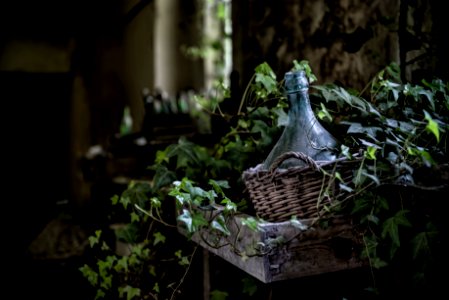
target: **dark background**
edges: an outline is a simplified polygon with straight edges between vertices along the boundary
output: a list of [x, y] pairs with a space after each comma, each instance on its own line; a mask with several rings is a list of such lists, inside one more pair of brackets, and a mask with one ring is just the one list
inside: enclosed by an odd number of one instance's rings
[[[82, 299], [83, 289], [89, 289], [75, 267], [82, 258], [75, 256], [62, 260], [36, 260], [28, 251], [30, 244], [51, 220], [63, 213], [70, 212], [74, 217], [69, 224], [89, 231], [97, 205], [115, 190], [102, 190], [99, 194], [91, 193], [95, 182], [83, 181], [81, 164], [73, 149], [87, 150], [89, 146], [99, 144], [107, 148], [113, 135], [117, 130], [124, 104], [132, 102], [127, 93], [126, 73], [123, 69], [126, 62], [121, 54], [110, 60], [104, 58], [112, 51], [120, 52], [126, 43], [126, 30], [140, 17], [143, 8], [156, 10], [158, 1], [135, 1], [134, 9], [125, 10], [123, 1], [28, 1], [4, 1], [0, 6], [0, 60], [0, 99], [2, 107], [2, 167], [4, 182], [1, 217], [4, 222], [3, 258], [11, 268], [5, 268], [5, 275], [17, 282], [16, 295], [61, 299], [59, 291], [67, 292], [63, 299]], [[448, 80], [447, 17], [440, 1], [349, 1], [293, 1], [246, 0], [233, 2], [233, 69], [237, 79], [233, 82], [235, 91], [241, 91], [251, 76], [256, 65], [267, 60], [279, 77], [288, 70], [293, 59], [308, 59], [320, 82], [338, 82], [346, 86], [362, 88], [375, 73], [390, 62], [400, 63], [405, 79], [412, 81], [435, 76]], [[4, 53], [16, 41], [24, 41], [59, 49], [69, 56], [68, 63], [60, 68], [48, 69], [31, 65], [19, 68], [8, 67]], [[199, 1], [175, 1], [178, 14], [173, 14], [175, 29], [184, 33], [191, 25], [187, 20], [200, 8]], [[79, 87], [73, 83], [78, 77], [84, 80], [88, 115], [78, 115], [79, 100], [73, 100]], [[193, 78], [191, 83], [179, 79], [175, 85], [180, 90], [189, 84], [194, 86], [201, 82]], [[139, 67], [154, 70], [156, 57]], [[136, 115], [142, 115], [143, 107], [135, 104], [132, 108]], [[182, 64], [184, 60], [177, 60], [176, 69], [183, 70], [190, 67]], [[112, 65], [117, 65], [118, 74], [107, 72]], [[149, 27], [154, 26], [154, 21], [145, 19]], [[154, 82], [158, 74], [149, 76]], [[86, 133], [74, 136], [73, 131]], [[16, 59], [20, 60], [20, 53], [16, 53]]]

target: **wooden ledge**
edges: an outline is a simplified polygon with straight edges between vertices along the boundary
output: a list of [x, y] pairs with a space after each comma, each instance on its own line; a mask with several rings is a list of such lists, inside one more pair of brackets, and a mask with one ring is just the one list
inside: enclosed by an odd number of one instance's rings
[[[229, 236], [208, 230], [199, 231], [190, 237], [196, 243], [263, 282], [267, 283], [356, 268], [365, 266], [366, 262], [359, 258], [363, 245], [361, 237], [354, 229], [351, 223], [346, 218], [336, 217], [328, 220], [330, 224], [325, 229], [315, 226], [311, 227], [312, 220], [303, 220], [295, 225], [291, 221], [276, 223], [264, 223], [260, 225], [259, 230], [254, 231], [247, 226], [242, 225], [242, 220], [251, 216], [244, 214], [240, 214], [231, 218], [227, 224], [230, 234]], [[202, 212], [207, 220], [211, 220], [223, 210], [219, 205], [209, 210], [197, 210]], [[186, 230], [179, 222], [177, 230], [185, 236], [189, 237]]]

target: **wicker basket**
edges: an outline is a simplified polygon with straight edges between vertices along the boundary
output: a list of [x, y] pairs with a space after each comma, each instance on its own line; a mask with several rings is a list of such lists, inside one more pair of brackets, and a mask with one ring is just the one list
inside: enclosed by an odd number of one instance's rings
[[[323, 217], [329, 210], [325, 208], [341, 199], [351, 196], [349, 191], [340, 188], [339, 182], [334, 175], [338, 171], [345, 185], [351, 186], [354, 171], [360, 163], [360, 159], [349, 160], [344, 158], [326, 162], [315, 161], [305, 154], [298, 152], [289, 152], [280, 156], [269, 170], [261, 170], [260, 165], [243, 172], [243, 180], [249, 193], [250, 199], [258, 216], [267, 221], [274, 222], [288, 221], [293, 215], [303, 219]], [[306, 166], [294, 167], [282, 170], [277, 168], [284, 160], [292, 158], [300, 159], [305, 162]]]

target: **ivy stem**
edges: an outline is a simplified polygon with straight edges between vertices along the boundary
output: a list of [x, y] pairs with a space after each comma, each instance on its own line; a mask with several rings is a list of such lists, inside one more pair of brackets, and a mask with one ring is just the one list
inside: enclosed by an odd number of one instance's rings
[[136, 204], [134, 204], [135, 208], [141, 212], [148, 216], [154, 220], [161, 223], [166, 226], [174, 228], [174, 227], [178, 227], [177, 226], [173, 225], [167, 223], [161, 219], [156, 218], [150, 213], [149, 213], [145, 210]]
[[241, 99], [237, 113], [237, 115], [240, 115], [242, 108], [246, 98], [246, 96], [248, 92], [251, 85], [251, 83], [254, 79], [255, 78], [255, 74], [253, 74], [246, 87]]
[[365, 246], [366, 254], [367, 252], [367, 257], [369, 262], [370, 270], [373, 282], [373, 286], [376, 287], [376, 282], [374, 273], [371, 260], [371, 256], [370, 256], [368, 247], [365, 239], [365, 235], [363, 235], [363, 241]]
[[177, 292], [184, 281], [185, 278], [189, 271], [192, 264], [193, 259], [195, 254], [198, 247], [199, 246], [195, 246], [191, 256], [191, 258], [185, 272], [184, 273], [178, 284], [175, 288], [170, 298], [170, 300], [174, 299], [175, 295], [176, 291]]

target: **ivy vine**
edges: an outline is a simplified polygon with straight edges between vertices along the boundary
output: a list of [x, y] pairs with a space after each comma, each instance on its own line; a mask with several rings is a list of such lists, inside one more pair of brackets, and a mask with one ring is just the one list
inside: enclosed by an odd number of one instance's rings
[[[121, 237], [129, 242], [130, 254], [120, 258], [102, 238], [100, 230], [91, 239], [91, 245], [98, 248], [97, 260], [80, 268], [84, 275], [97, 290], [97, 298], [101, 299], [112, 293], [127, 299], [172, 299], [181, 288], [197, 245], [186, 238], [186, 245], [168, 241], [181, 225], [190, 238], [194, 233], [209, 232], [207, 243], [215, 247], [232, 242], [228, 225], [236, 214], [245, 213], [252, 217], [243, 218], [240, 225], [255, 231], [264, 220], [258, 218], [247, 197], [241, 175], [244, 170], [262, 162], [286, 124], [288, 104], [283, 94], [282, 81], [278, 79], [268, 64], [264, 63], [257, 67], [234, 115], [227, 115], [219, 108], [223, 99], [205, 103], [204, 110], [225, 120], [229, 130], [213, 145], [202, 145], [182, 137], [178, 142], [157, 153], [152, 167], [153, 177], [150, 182], [132, 182], [123, 193], [112, 198], [112, 204], [129, 212], [129, 218]], [[444, 242], [445, 225], [441, 202], [442, 196], [448, 190], [449, 174], [447, 146], [449, 125], [449, 85], [438, 79], [413, 84], [400, 82], [399, 66], [391, 64], [376, 75], [363, 91], [358, 92], [333, 84], [311, 85], [311, 101], [320, 120], [341, 142], [341, 155], [349, 158], [355, 153], [362, 153], [363, 161], [354, 172], [353, 187], [341, 186], [358, 195], [333, 208], [337, 212], [352, 216], [363, 233], [364, 249], [362, 256], [368, 260], [372, 270], [380, 269], [400, 261], [414, 265], [412, 278], [420, 284], [428, 285], [441, 255], [436, 249]], [[307, 61], [294, 61], [292, 69], [305, 70], [311, 83], [316, 80]], [[164, 273], [163, 263], [173, 263], [184, 271], [168, 274]], [[217, 213], [208, 219], [201, 210], [218, 208]], [[227, 292], [218, 290], [211, 293], [219, 299], [225, 299]], [[292, 218], [291, 223], [306, 230], [298, 218]], [[255, 291], [246, 285], [241, 291]], [[373, 285], [373, 290], [382, 293], [381, 288]], [[235, 252], [247, 259], [247, 253]], [[430, 195], [436, 199], [430, 201], [425, 200]], [[252, 255], [262, 255], [256, 251]]]

